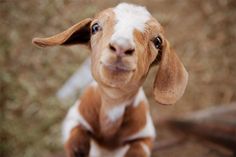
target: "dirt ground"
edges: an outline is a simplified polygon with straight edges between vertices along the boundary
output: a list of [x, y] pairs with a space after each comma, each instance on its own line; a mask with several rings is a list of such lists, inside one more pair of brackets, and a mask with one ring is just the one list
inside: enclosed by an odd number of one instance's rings
[[[84, 59], [88, 56], [88, 50], [78, 46], [41, 49], [34, 47], [31, 43], [32, 38], [38, 36], [48, 36], [63, 30], [82, 19], [87, 17], [91, 17], [97, 12], [108, 7], [114, 6], [122, 1], [68, 0], [59, 0], [55, 1], [45, 0], [23, 0], [19, 1], [15, 0], [0, 0], [0, 103], [0, 157], [14, 157], [51, 156], [63, 152], [60, 136], [60, 129], [61, 123], [70, 105], [65, 106], [56, 99], [55, 93], [80, 65]], [[157, 125], [158, 141], [178, 136], [169, 129], [158, 125], [160, 119], [164, 117], [183, 115], [194, 111], [224, 104], [226, 105], [236, 100], [236, 43], [236, 0], [140, 0], [136, 1], [125, 1], [145, 5], [164, 27], [168, 38], [172, 46], [177, 52], [187, 69], [190, 77], [187, 89], [185, 94], [177, 104], [170, 106], [163, 106], [155, 103], [152, 97], [152, 85], [155, 74], [155, 69], [152, 69], [145, 83], [144, 88], [149, 99], [150, 99], [152, 115]], [[175, 156], [184, 157], [198, 157], [202, 156], [213, 157], [217, 156], [218, 150], [213, 149], [196, 139], [191, 138], [182, 144], [173, 148], [155, 152], [152, 156], [160, 156], [171, 157]]]

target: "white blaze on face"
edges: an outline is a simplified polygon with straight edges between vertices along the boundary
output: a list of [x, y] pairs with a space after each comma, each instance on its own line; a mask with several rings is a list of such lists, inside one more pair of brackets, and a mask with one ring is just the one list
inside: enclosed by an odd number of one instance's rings
[[145, 23], [149, 20], [151, 16], [149, 12], [147, 11], [145, 7], [134, 5], [132, 4], [122, 3], [113, 9], [116, 17], [116, 23], [114, 29], [114, 33], [111, 38], [111, 42], [120, 38], [124, 38], [128, 39], [130, 43], [134, 45], [133, 35], [134, 29], [136, 29], [142, 32], [144, 32], [145, 27]]

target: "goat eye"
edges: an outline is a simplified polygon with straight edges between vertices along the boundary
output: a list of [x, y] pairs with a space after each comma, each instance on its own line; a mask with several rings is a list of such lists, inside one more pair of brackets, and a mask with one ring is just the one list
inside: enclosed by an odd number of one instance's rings
[[101, 26], [97, 23], [96, 23], [92, 25], [92, 31], [91, 29], [92, 34], [94, 34], [99, 31], [102, 30]]
[[162, 44], [162, 40], [160, 36], [158, 36], [153, 39], [154, 46], [155, 44], [156, 49], [159, 49], [160, 48]]

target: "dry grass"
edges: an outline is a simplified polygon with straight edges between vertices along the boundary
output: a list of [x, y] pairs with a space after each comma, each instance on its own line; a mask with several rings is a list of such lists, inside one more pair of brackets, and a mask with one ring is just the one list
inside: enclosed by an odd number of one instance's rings
[[[20, 1], [14, 0], [0, 0], [0, 20], [1, 24], [0, 35], [0, 114], [0, 157], [6, 157], [15, 156], [19, 157], [48, 156], [62, 150], [60, 142], [60, 124], [69, 106], [64, 106], [56, 100], [55, 93], [63, 83], [79, 66], [82, 60], [86, 58], [88, 50], [82, 48], [77, 46], [65, 48], [61, 47], [46, 49], [38, 49], [31, 44], [32, 37], [50, 35], [60, 31], [86, 17], [92, 16], [101, 9], [116, 5], [119, 1], [102, 1], [62, 0], [54, 1], [44, 0], [40, 1], [34, 0], [28, 1], [24, 0]], [[133, 2], [145, 5], [164, 26], [168, 37], [170, 41], [189, 71], [190, 78], [187, 90], [183, 98], [175, 105], [166, 107], [155, 104], [151, 96], [152, 83], [155, 71], [153, 68], [145, 84], [145, 89], [151, 101], [153, 117], [158, 120], [158, 118], [164, 116], [177, 115], [215, 105], [226, 104], [236, 100], [236, 43], [236, 2], [233, 0], [187, 0], [180, 1], [168, 0], [151, 0], [147, 1], [143, 0]], [[200, 153], [207, 155], [209, 152], [207, 149], [195, 142], [194, 144], [186, 144], [181, 148], [177, 148], [167, 152], [160, 152], [160, 155], [171, 156], [175, 153], [175, 156], [196, 156]], [[166, 130], [160, 127], [159, 135], [159, 139], [166, 137]]]

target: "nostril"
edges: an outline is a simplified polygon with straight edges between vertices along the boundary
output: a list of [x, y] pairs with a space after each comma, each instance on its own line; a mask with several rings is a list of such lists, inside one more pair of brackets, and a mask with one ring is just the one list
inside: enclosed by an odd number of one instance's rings
[[129, 56], [133, 55], [134, 51], [135, 51], [135, 47], [133, 45], [129, 40], [125, 38], [119, 37], [119, 38], [111, 40], [111, 41], [108, 45], [108, 47], [110, 51], [111, 52], [115, 54], [120, 57]]
[[134, 49], [130, 49], [124, 52], [126, 53], [124, 54], [128, 55], [132, 55], [134, 53]]
[[116, 48], [113, 46], [111, 45], [113, 44], [109, 44], [109, 48], [113, 51], [116, 51]]

